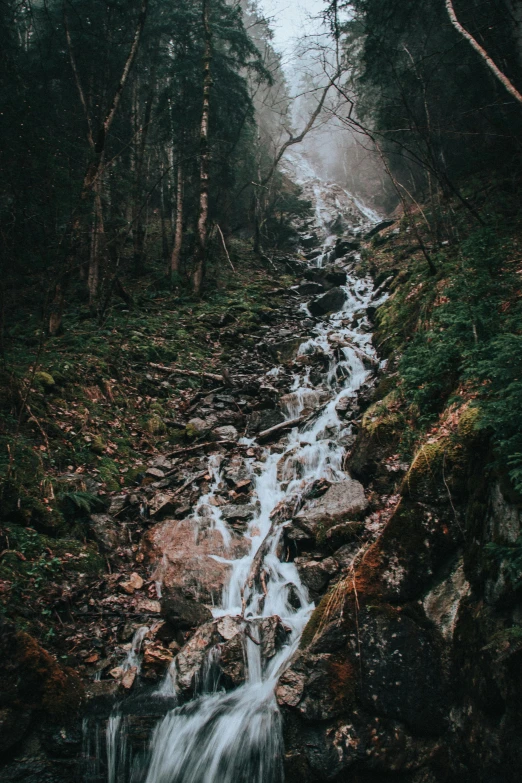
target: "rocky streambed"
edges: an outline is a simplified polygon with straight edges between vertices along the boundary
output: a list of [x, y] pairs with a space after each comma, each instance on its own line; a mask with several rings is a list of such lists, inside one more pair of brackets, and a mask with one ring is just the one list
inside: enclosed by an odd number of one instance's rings
[[[521, 509], [504, 481], [490, 469], [491, 449], [468, 400], [447, 408], [436, 427], [418, 439], [412, 459], [401, 452], [408, 416], [397, 388], [397, 355], [381, 362], [375, 348], [387, 344], [390, 315], [408, 277], [393, 263], [373, 268], [376, 250], [395, 237], [403, 251], [408, 228], [371, 226], [375, 218], [341, 189], [321, 181], [299, 155], [287, 164], [316, 207], [315, 218], [299, 226], [301, 247], [279, 262], [292, 270], [292, 283], [271, 292], [278, 307], [267, 307], [255, 330], [240, 331], [232, 314], [219, 322], [220, 334], [237, 343], [221, 373], [205, 373], [203, 389], [188, 394], [167, 424], [180, 441], [159, 449], [143, 441], [144, 466], [131, 489], [111, 493], [109, 508], [89, 518], [90, 533], [106, 557], [110, 574], [63, 588], [57, 607], [67, 644], [81, 662], [75, 672], [64, 668], [30, 636], [2, 623], [0, 641], [6, 665], [0, 683], [7, 708], [1, 710], [2, 780], [55, 783], [80, 779], [96, 783], [230, 783], [234, 781], [390, 783], [518, 782], [521, 765], [520, 602], [501, 563], [494, 565], [483, 552], [485, 542], [513, 543], [522, 529]], [[147, 363], [147, 382], [168, 395], [171, 381], [169, 368]], [[84, 700], [79, 673], [88, 681]], [[81, 720], [71, 717], [82, 700]]]
[[[331, 585], [345, 578], [365, 543], [375, 538], [387, 515], [371, 514], [364, 487], [346, 471], [345, 459], [356, 438], [353, 423], [359, 412], [359, 395], [367, 389], [378, 368], [367, 311], [379, 305], [385, 295], [374, 291], [372, 280], [354, 275], [361, 239], [373, 223], [345, 193], [346, 205], [339, 204], [339, 195], [317, 178], [299, 155], [287, 164], [317, 205], [315, 220], [299, 228], [306, 257], [292, 259], [303, 280], [290, 291], [288, 324], [259, 343], [247, 366], [231, 370], [230, 386], [201, 394], [183, 425], [207, 444], [156, 457], [146, 473], [153, 481], [134, 498], [121, 498], [121, 517], [138, 503], [147, 522], [137, 559], [142, 567], [119, 584], [148, 622], [129, 621], [126, 659], [94, 681], [84, 725], [83, 769], [86, 780], [170, 782], [280, 781], [284, 776], [284, 741], [280, 707], [297, 699], [288, 671], [314, 608]], [[111, 529], [110, 514], [93, 522]], [[148, 583], [148, 598], [140, 597]]]

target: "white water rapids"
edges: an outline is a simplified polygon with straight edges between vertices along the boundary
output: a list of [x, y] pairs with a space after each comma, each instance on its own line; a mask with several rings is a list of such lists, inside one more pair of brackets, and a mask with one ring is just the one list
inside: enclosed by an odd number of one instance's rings
[[[220, 654], [214, 647], [201, 678], [199, 693], [191, 702], [172, 708], [154, 729], [146, 783], [281, 783], [283, 751], [281, 719], [275, 696], [276, 684], [298, 646], [300, 637], [313, 609], [294, 562], [281, 562], [278, 555], [283, 526], [289, 521], [279, 509], [298, 509], [307, 488], [320, 478], [335, 482], [347, 479], [342, 467], [346, 439], [352, 428], [339, 418], [336, 409], [343, 397], [354, 397], [369, 376], [368, 366], [375, 362], [369, 323], [364, 314], [370, 304], [375, 304], [371, 280], [349, 275], [344, 287], [347, 297], [342, 311], [320, 322], [299, 349], [301, 355], [323, 352], [330, 364], [315, 387], [310, 378], [310, 367], [295, 375], [287, 406], [288, 421], [312, 408], [319, 411], [310, 423], [292, 429], [286, 437], [284, 452], [264, 448], [262, 459], [246, 459], [254, 485], [254, 501], [259, 509], [245, 533], [249, 543], [249, 554], [238, 560], [230, 561], [230, 578], [222, 597], [221, 605], [213, 610], [214, 617], [241, 616], [244, 622], [243, 644], [247, 675], [244, 685], [225, 693], [211, 675], [212, 657]], [[309, 263], [320, 267], [334, 246], [336, 237], [329, 232], [333, 209], [354, 221], [356, 231], [366, 229], [379, 218], [344, 191], [347, 203], [339, 203], [339, 188], [322, 182], [302, 155], [293, 153], [287, 163], [308, 196], [316, 202], [316, 224], [313, 229], [323, 242], [323, 253]], [[269, 661], [262, 658], [258, 624], [251, 621], [278, 616], [288, 631], [287, 642]], [[209, 503], [220, 484], [220, 457], [211, 457], [209, 467], [213, 480], [208, 494], [200, 500], [195, 516], [211, 513], [213, 526], [221, 532], [225, 545], [230, 541], [230, 533], [217, 506]], [[112, 720], [107, 737], [110, 783], [117, 780], [115, 766], [118, 725]], [[174, 664], [158, 692], [162, 695], [176, 695], [176, 668]], [[254, 561], [262, 553], [262, 586], [249, 578]]]

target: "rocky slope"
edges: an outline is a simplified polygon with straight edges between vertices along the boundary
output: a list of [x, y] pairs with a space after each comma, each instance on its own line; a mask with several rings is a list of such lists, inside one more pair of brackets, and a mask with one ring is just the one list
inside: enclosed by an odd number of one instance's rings
[[[416, 433], [412, 449], [404, 448], [412, 417], [400, 389], [397, 367], [401, 346], [395, 335], [406, 304], [415, 313], [421, 288], [403, 258], [416, 259], [408, 224], [398, 223], [368, 231], [367, 218], [344, 191], [327, 189], [296, 159], [288, 163], [316, 204], [316, 216], [300, 228], [303, 251], [278, 262], [292, 272], [276, 290], [265, 285], [256, 323], [227, 322], [230, 313], [204, 314], [205, 328], [230, 342], [226, 357], [208, 368], [200, 390], [188, 390], [170, 407], [171, 391], [179, 377], [167, 361], [148, 361], [146, 384], [165, 393], [162, 408], [147, 413], [175, 436], [136, 434], [136, 477], [120, 490], [89, 485], [105, 503], [88, 517], [89, 536], [113, 573], [82, 576], [52, 604], [63, 627], [62, 643], [73, 669], [58, 664], [32, 637], [4, 623], [1, 649], [10, 664], [1, 679], [2, 780], [73, 781], [201, 781], [211, 759], [223, 760], [213, 779], [271, 781], [284, 780], [431, 783], [518, 780], [520, 767], [520, 603], [505, 570], [484, 556], [486, 542], [513, 543], [522, 530], [518, 499], [502, 474], [489, 471], [490, 443], [467, 396], [446, 407], [431, 430]], [[166, 754], [182, 737], [193, 755]], [[201, 748], [213, 747], [208, 760]]]

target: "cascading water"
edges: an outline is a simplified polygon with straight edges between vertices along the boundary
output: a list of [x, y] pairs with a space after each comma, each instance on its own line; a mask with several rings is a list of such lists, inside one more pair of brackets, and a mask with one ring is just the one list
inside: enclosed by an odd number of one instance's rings
[[[291, 659], [313, 607], [293, 562], [280, 562], [278, 547], [285, 523], [301, 507], [306, 490], [320, 478], [334, 483], [346, 479], [342, 466], [346, 438], [352, 431], [336, 414], [343, 397], [354, 397], [369, 375], [368, 367], [375, 363], [369, 324], [362, 312], [374, 301], [371, 281], [348, 276], [345, 304], [342, 311], [319, 324], [300, 350], [302, 355], [319, 351], [329, 359], [329, 369], [316, 387], [311, 381], [309, 369], [295, 376], [287, 404], [288, 420], [299, 417], [305, 410], [323, 404], [312, 421], [289, 430], [283, 454], [264, 447], [261, 460], [249, 460], [258, 512], [245, 533], [250, 542], [249, 553], [241, 559], [228, 561], [231, 575], [220, 606], [213, 609], [214, 617], [241, 617], [247, 681], [231, 692], [219, 690], [219, 681], [212, 676], [213, 662], [219, 655], [219, 647], [212, 648], [200, 678], [199, 695], [189, 703], [173, 708], [155, 728], [146, 783], [279, 783], [283, 778], [281, 720], [275, 697], [276, 682]], [[311, 263], [321, 266], [336, 242], [327, 232], [329, 190], [302, 156], [293, 152], [289, 163], [295, 177], [315, 198], [317, 230], [323, 236], [323, 253]], [[209, 492], [198, 504], [196, 516], [211, 516], [213, 527], [220, 532], [226, 547], [231, 536], [217, 506], [210, 502], [220, 483], [220, 457], [212, 457], [209, 466], [213, 479]], [[259, 620], [276, 616], [281, 620], [287, 632], [286, 644], [271, 659], [263, 659]], [[350, 204], [350, 215], [357, 214], [356, 231], [379, 218], [343, 190]], [[176, 691], [176, 668], [174, 664], [157, 694], [173, 695]], [[337, 209], [344, 209], [336, 195]], [[357, 326], [352, 327], [357, 312]]]

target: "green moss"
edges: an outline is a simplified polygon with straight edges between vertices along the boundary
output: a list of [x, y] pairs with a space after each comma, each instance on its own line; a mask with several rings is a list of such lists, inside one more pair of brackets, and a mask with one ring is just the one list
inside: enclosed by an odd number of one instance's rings
[[300, 649], [306, 649], [312, 642], [317, 632], [320, 628], [328, 607], [330, 597], [330, 593], [327, 593], [321, 600], [317, 607], [316, 607], [303, 631], [299, 645]]
[[403, 482], [403, 492], [422, 499], [428, 494], [435, 492], [442, 491], [456, 480], [455, 472], [460, 470], [465, 462], [465, 455], [461, 446], [448, 436], [433, 441], [425, 443], [418, 449]]
[[363, 416], [362, 425], [363, 429], [371, 436], [378, 434], [381, 437], [392, 437], [398, 435], [403, 421], [403, 418], [399, 410], [399, 396], [397, 391], [391, 391], [384, 399], [380, 400], [369, 407]]
[[92, 451], [96, 454], [100, 455], [104, 454], [107, 446], [102, 437], [97, 434], [92, 440], [90, 447]]
[[153, 435], [162, 435], [166, 433], [167, 429], [165, 423], [159, 415], [155, 414], [148, 417], [145, 423], [145, 427], [148, 432]]
[[35, 385], [40, 387], [43, 390], [47, 392], [53, 390], [56, 384], [55, 380], [52, 375], [43, 371], [41, 371], [36, 373], [34, 377]]

